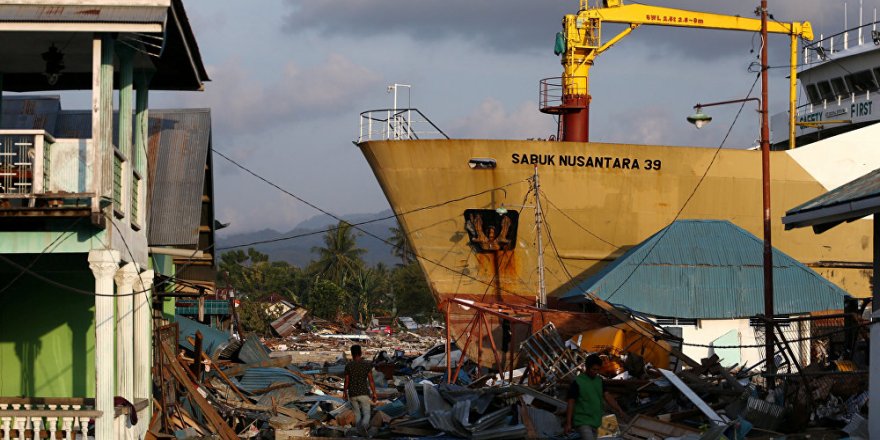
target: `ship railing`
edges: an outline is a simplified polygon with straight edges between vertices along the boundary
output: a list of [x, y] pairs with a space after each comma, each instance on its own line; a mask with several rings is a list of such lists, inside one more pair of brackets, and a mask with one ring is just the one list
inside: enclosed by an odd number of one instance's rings
[[447, 135], [419, 110], [415, 108], [405, 108], [401, 109], [380, 109], [364, 111], [360, 115], [360, 119], [358, 143], [366, 141], [379, 140], [407, 140], [430, 139], [450, 139]]
[[539, 110], [546, 113], [558, 113], [553, 109], [561, 109], [569, 107], [576, 108], [581, 108], [588, 103], [588, 77], [572, 77], [568, 78], [558, 77], [540, 79], [539, 86]]
[[[825, 62], [831, 56], [837, 53], [868, 43], [875, 45], [880, 45], [880, 31], [877, 30], [877, 25], [880, 21], [874, 21], [869, 23], [851, 28], [827, 37], [821, 36], [819, 40], [810, 44], [804, 45], [804, 64], [807, 66], [814, 64]], [[856, 33], [855, 45], [852, 45], [849, 38], [851, 33]]]

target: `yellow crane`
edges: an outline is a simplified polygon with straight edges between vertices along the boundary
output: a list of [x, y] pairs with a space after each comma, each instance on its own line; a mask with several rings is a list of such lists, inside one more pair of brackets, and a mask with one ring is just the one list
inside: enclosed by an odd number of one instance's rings
[[[558, 97], [549, 97], [551, 86], [543, 80], [541, 90], [541, 112], [561, 115], [562, 140], [588, 142], [589, 110], [590, 97], [588, 86], [589, 70], [597, 56], [610, 48], [641, 25], [668, 26], [757, 32], [761, 31], [761, 20], [732, 15], [717, 14], [638, 4], [623, 4], [623, 0], [604, 0], [601, 7], [590, 7], [587, 0], [580, 0], [579, 13], [566, 15], [563, 20], [563, 32], [558, 36], [556, 48], [564, 68]], [[812, 41], [813, 31], [809, 22], [782, 23], [774, 21], [767, 24], [769, 33], [787, 34], [791, 36], [790, 87], [790, 113], [792, 117], [795, 113], [797, 49], [797, 37]], [[628, 28], [603, 43], [601, 32], [603, 22], [628, 24]], [[790, 139], [794, 140], [794, 124], [790, 124]]]

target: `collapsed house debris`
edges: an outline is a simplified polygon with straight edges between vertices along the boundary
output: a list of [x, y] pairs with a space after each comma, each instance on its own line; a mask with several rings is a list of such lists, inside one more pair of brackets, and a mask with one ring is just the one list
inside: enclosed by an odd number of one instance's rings
[[[446, 304], [450, 325], [468, 329], [465, 340], [442, 339], [444, 331], [422, 328], [406, 320], [392, 332], [359, 330], [348, 325], [314, 318], [299, 306], [272, 323], [280, 338], [264, 339], [251, 335], [238, 339], [182, 316], [157, 332], [154, 373], [156, 379], [155, 412], [148, 425], [153, 438], [271, 438], [340, 437], [367, 434], [376, 438], [450, 437], [480, 440], [518, 438], [578, 438], [563, 431], [568, 384], [582, 371], [588, 351], [601, 353], [605, 390], [614, 395], [625, 413], [604, 417], [599, 436], [629, 439], [670, 438], [734, 438], [779, 436], [789, 432], [808, 432], [829, 438], [866, 437], [867, 367], [861, 360], [829, 360], [816, 350], [814, 362], [804, 365], [781, 329], [777, 334], [776, 372], [772, 377], [761, 373], [761, 365], [726, 365], [717, 354], [695, 362], [675, 347], [682, 342], [656, 325], [594, 299], [604, 318], [587, 326], [553, 315], [563, 326], [558, 328], [545, 310], [450, 300]], [[343, 397], [344, 368], [350, 345], [362, 344], [367, 359], [372, 359], [378, 398], [367, 432], [355, 431], [352, 407]], [[865, 346], [844, 337], [844, 322], [864, 324], [859, 316], [823, 314], [810, 321], [819, 341], [844, 338], [855, 346]], [[849, 332], [859, 339], [865, 332]], [[488, 325], [490, 315], [497, 325]]]

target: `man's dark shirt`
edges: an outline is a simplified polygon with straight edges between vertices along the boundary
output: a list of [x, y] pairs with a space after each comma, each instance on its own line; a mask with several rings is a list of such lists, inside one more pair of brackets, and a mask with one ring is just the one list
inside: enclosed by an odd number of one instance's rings
[[362, 359], [357, 361], [351, 360], [346, 366], [344, 372], [349, 377], [348, 392], [349, 398], [364, 395], [368, 396], [371, 394], [368, 380], [368, 375], [371, 374], [372, 368], [372, 364]]

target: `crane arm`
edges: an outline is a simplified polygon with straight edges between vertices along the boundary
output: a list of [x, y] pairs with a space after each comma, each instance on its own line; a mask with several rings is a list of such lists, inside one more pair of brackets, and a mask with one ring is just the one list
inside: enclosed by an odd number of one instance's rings
[[[585, 20], [596, 19], [606, 22], [631, 24], [669, 26], [695, 28], [746, 31], [759, 32], [761, 28], [761, 19], [701, 12], [655, 6], [636, 4], [621, 5], [616, 2], [610, 1], [608, 7], [582, 10], [577, 17]], [[772, 21], [768, 23], [768, 32], [791, 35], [796, 35], [807, 40], [813, 40], [813, 31], [810, 23], [806, 21], [801, 23], [796, 22], [786, 23]]]

